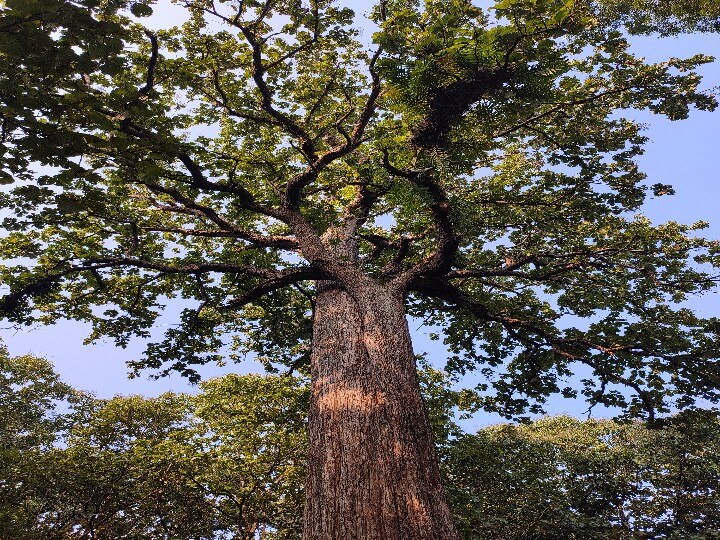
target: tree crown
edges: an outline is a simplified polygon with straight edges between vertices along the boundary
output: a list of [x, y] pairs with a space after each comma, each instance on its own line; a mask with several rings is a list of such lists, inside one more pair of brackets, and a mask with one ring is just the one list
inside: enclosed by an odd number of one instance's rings
[[[717, 356], [718, 320], [701, 318], [677, 305], [690, 295], [713, 289], [718, 245], [695, 235], [705, 225], [653, 224], [638, 213], [647, 194], [671, 194], [670, 185], [648, 185], [636, 162], [647, 139], [626, 110], [648, 110], [675, 120], [716, 107], [715, 96], [700, 90], [696, 67], [713, 60], [705, 54], [653, 64], [631, 53], [630, 34], [717, 30], [719, 12], [711, 0], [690, 5], [649, 0], [502, 0], [486, 10], [463, 0], [383, 1], [374, 6], [372, 44], [364, 45], [352, 11], [332, 1], [182, 0], [190, 20], [170, 31], [153, 31], [140, 24], [153, 2], [82, 0], [7, 0], [0, 14], [2, 152], [3, 206], [8, 211], [0, 256], [19, 264], [2, 267], [2, 313], [17, 323], [68, 318], [92, 321], [94, 339], [107, 334], [123, 346], [133, 337], [147, 337], [166, 303], [181, 298], [180, 321], [134, 365], [197, 376], [193, 365], [222, 360], [231, 344], [236, 357], [253, 350], [274, 370], [283, 365], [302, 369], [308, 356], [313, 299], [319, 283], [334, 283], [351, 291], [372, 285], [406, 299], [409, 312], [441, 327], [451, 355], [447, 369], [459, 373], [479, 368], [487, 380], [478, 386], [480, 404], [508, 415], [540, 411], [548, 394], [583, 395], [592, 403], [616, 406], [632, 417], [692, 404], [697, 397], [717, 401], [719, 376], [711, 364]], [[580, 367], [590, 373], [579, 389], [562, 383]]]

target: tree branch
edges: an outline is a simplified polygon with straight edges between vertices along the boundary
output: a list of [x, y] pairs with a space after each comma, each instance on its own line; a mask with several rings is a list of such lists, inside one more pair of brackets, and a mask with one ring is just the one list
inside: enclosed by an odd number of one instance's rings
[[350, 134], [344, 132], [341, 128], [342, 118], [336, 127], [345, 138], [344, 144], [336, 146], [314, 160], [305, 171], [288, 181], [283, 203], [287, 208], [295, 210], [298, 208], [303, 189], [317, 178], [318, 174], [329, 164], [355, 150], [362, 142], [365, 131], [375, 111], [381, 89], [380, 78], [374, 66], [383, 50], [379, 47], [371, 59], [369, 66], [372, 79], [371, 89], [366, 102]]
[[612, 89], [579, 99], [560, 103], [541, 113], [529, 117], [521, 122], [492, 135], [492, 138], [498, 138], [506, 136], [516, 131], [529, 126], [536, 122], [545, 118], [550, 115], [563, 109], [593, 102], [607, 96], [624, 92], [632, 89], [632, 86], [624, 86], [624, 87]]
[[86, 260], [81, 263], [52, 274], [41, 276], [20, 288], [0, 297], [0, 313], [9, 315], [22, 306], [23, 302], [33, 297], [48, 294], [57, 283], [65, 277], [83, 272], [90, 272], [102, 290], [105, 286], [98, 271], [103, 269], [129, 267], [155, 271], [164, 274], [173, 274], [196, 275], [207, 273], [242, 274], [262, 278], [264, 282], [248, 291], [241, 297], [223, 308], [230, 309], [251, 302], [272, 291], [301, 281], [312, 280], [326, 280], [330, 277], [318, 268], [308, 266], [285, 269], [266, 268], [248, 264], [238, 265], [238, 264], [214, 262], [176, 265], [127, 257], [103, 257]]
[[231, 106], [229, 97], [223, 88], [220, 79], [220, 74], [217, 69], [213, 69], [212, 72], [213, 85], [220, 98], [219, 100], [208, 94], [205, 94], [208, 98], [213, 100], [217, 105], [219, 105], [225, 109], [226, 113], [230, 116], [263, 124], [275, 126], [281, 125], [277, 121], [267, 118], [245, 112], [241, 112]]
[[312, 267], [301, 267], [278, 272], [276, 276], [245, 292], [239, 297], [233, 300], [229, 303], [219, 307], [222, 310], [231, 310], [238, 309], [252, 302], [257, 300], [266, 294], [307, 280], [327, 279], [327, 276], [317, 269]]
[[433, 276], [438, 277], [448, 273], [455, 261], [459, 244], [459, 239], [454, 230], [451, 220], [451, 206], [444, 190], [431, 176], [428, 171], [403, 171], [391, 165], [387, 151], [384, 151], [383, 164], [390, 173], [405, 178], [428, 193], [431, 200], [430, 209], [437, 238], [434, 252], [396, 278], [396, 286], [402, 289], [406, 289], [416, 280], [422, 277]]
[[280, 249], [292, 250], [298, 248], [298, 242], [294, 237], [277, 235], [273, 236], [265, 236], [242, 230], [236, 228], [232, 230], [205, 230], [165, 227], [144, 227], [143, 230], [151, 232], [158, 232], [176, 234], [184, 236], [215, 238], [236, 238], [248, 241], [254, 245], [261, 247], [270, 247]]
[[137, 91], [141, 95], [147, 95], [152, 90], [154, 83], [154, 78], [155, 70], [157, 65], [159, 48], [157, 38], [155, 34], [149, 30], [145, 30], [145, 34], [150, 39], [151, 45], [151, 55], [148, 63], [146, 79], [146, 84]]
[[288, 116], [274, 108], [273, 100], [273, 92], [267, 83], [264, 77], [266, 69], [262, 61], [262, 47], [260, 43], [256, 38], [255, 34], [250, 28], [241, 25], [239, 28], [245, 39], [251, 47], [253, 64], [252, 73], [253, 81], [260, 92], [262, 101], [261, 106], [264, 111], [278, 122], [286, 131], [300, 142], [300, 147], [303, 153], [310, 162], [314, 162], [317, 157], [316, 151], [311, 138], [307, 132]]
[[527, 346], [538, 346], [538, 342], [520, 334], [516, 330], [521, 329], [536, 335], [541, 339], [543, 344], [567, 360], [581, 362], [591, 367], [607, 381], [624, 385], [635, 390], [641, 401], [650, 421], [655, 418], [656, 404], [648, 392], [636, 382], [622, 375], [611, 372], [602, 365], [577, 350], [567, 349], [571, 345], [580, 346], [581, 350], [592, 349], [611, 355], [621, 350], [630, 351], [632, 347], [622, 346], [608, 346], [585, 339], [579, 338], [560, 338], [534, 323], [524, 320], [492, 313], [482, 304], [474, 301], [467, 296], [458, 288], [446, 282], [433, 281], [426, 279], [415, 282], [413, 290], [431, 298], [436, 298], [468, 311], [481, 320], [498, 323], [513, 337]]

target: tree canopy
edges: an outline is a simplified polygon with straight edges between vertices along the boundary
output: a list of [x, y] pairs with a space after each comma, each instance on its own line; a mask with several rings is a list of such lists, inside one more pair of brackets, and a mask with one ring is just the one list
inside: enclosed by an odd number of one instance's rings
[[[500, 0], [487, 9], [462, 0], [380, 1], [371, 12], [372, 45], [362, 43], [352, 10], [331, 1], [181, 0], [191, 19], [179, 27], [157, 33], [141, 25], [153, 2], [116, 0], [7, 0], [0, 10], [0, 136], [5, 234], [0, 242], [3, 315], [18, 324], [67, 318], [92, 322], [92, 339], [110, 335], [122, 347], [132, 338], [148, 338], [164, 306], [173, 301], [182, 308], [179, 319], [133, 366], [198, 377], [194, 366], [254, 352], [272, 369], [304, 369], [308, 360], [314, 295], [322, 284], [371, 279], [405, 295], [408, 312], [438, 326], [450, 353], [447, 370], [456, 373], [478, 370], [485, 379], [476, 387], [481, 406], [511, 416], [540, 411], [548, 395], [583, 396], [591, 403], [617, 407], [629, 416], [647, 415], [718, 398], [718, 318], [703, 319], [680, 304], [691, 295], [714, 289], [718, 245], [697, 235], [706, 224], [653, 223], [640, 214], [645, 197], [672, 194], [672, 187], [647, 180], [635, 162], [647, 141], [629, 110], [646, 110], [678, 121], [693, 109], [712, 110], [718, 105], [712, 93], [701, 90], [696, 68], [713, 59], [705, 54], [651, 63], [631, 52], [631, 34], [716, 31], [719, 14], [714, 1], [596, 0]], [[565, 382], [577, 372], [587, 373], [578, 385]]]

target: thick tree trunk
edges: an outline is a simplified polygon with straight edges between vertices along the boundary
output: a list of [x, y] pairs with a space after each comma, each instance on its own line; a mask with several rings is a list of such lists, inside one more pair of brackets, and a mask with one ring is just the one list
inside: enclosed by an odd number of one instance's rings
[[402, 300], [376, 285], [349, 294], [338, 288], [329, 288], [319, 293], [316, 304], [312, 356], [312, 397], [309, 424], [309, 455], [303, 540], [453, 540], [458, 539], [442, 484], [434, 450], [432, 433], [419, 391], [412, 348]]

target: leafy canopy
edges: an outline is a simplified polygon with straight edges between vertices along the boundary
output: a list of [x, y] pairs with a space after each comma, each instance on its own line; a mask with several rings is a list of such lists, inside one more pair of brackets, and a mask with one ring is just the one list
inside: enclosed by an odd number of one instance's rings
[[[549, 394], [582, 395], [592, 404], [615, 406], [631, 417], [718, 399], [718, 319], [702, 319], [679, 304], [691, 295], [713, 290], [718, 245], [697, 235], [706, 225], [653, 224], [639, 213], [646, 196], [672, 194], [672, 187], [647, 181], [635, 162], [647, 141], [631, 110], [647, 110], [676, 121], [687, 117], [691, 109], [714, 110], [715, 96], [701, 90], [697, 67], [713, 60], [704, 54], [652, 64], [631, 52], [632, 33], [668, 34], [718, 30], [717, 3], [640, 0], [502, 0], [487, 9], [462, 0], [385, 0], [371, 10], [372, 44], [365, 44], [351, 10], [329, 0], [179, 0], [190, 20], [175, 29], [155, 32], [141, 25], [153, 3], [118, 0], [7, 0], [0, 10], [0, 132], [5, 234], [0, 242], [3, 315], [18, 324], [74, 319], [92, 322], [91, 340], [110, 335], [123, 347], [134, 337], [148, 338], [165, 305], [179, 306], [179, 320], [132, 365], [197, 376], [194, 366], [254, 352], [272, 369], [305, 369], [310, 348], [311, 315], [318, 282], [334, 281], [344, 286], [370, 279], [407, 298], [408, 312], [438, 326], [451, 354], [447, 368], [451, 373], [481, 372], [477, 401], [483, 406], [510, 416], [540, 411]], [[578, 386], [563, 382], [579, 371], [587, 374]]]

